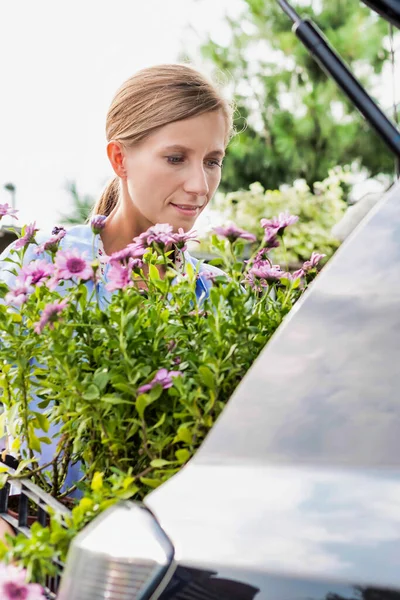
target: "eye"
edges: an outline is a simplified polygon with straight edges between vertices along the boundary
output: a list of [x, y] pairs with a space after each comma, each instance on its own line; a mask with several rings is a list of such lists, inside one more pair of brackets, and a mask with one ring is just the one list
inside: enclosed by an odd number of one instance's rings
[[222, 161], [218, 161], [217, 159], [209, 159], [206, 161], [207, 165], [211, 168], [213, 168], [217, 167], [222, 168]]
[[184, 161], [184, 157], [182, 156], [166, 156], [168, 163], [173, 164], [179, 164], [183, 162]]

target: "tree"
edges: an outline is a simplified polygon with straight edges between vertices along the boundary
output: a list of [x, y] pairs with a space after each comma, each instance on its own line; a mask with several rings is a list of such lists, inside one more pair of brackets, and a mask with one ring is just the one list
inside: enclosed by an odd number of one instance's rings
[[[373, 177], [378, 173], [393, 173], [393, 156], [333, 81], [328, 78], [293, 33], [290, 22], [275, 0], [243, 0], [244, 8], [242, 16], [237, 21], [227, 17], [233, 37], [227, 48], [210, 39], [201, 48], [203, 58], [213, 64], [217, 74], [227, 73], [232, 93], [238, 109], [235, 124], [240, 132], [231, 143], [224, 164], [223, 191], [246, 189], [252, 182], [259, 181], [266, 189], [274, 189], [297, 178], [304, 178], [311, 188], [314, 182], [325, 178], [329, 170], [338, 164], [349, 164], [358, 159]], [[302, 16], [310, 16], [319, 26], [333, 45], [369, 90], [376, 81], [389, 54], [383, 47], [383, 40], [388, 33], [387, 23], [358, 1], [342, 0], [320, 0], [318, 10], [311, 10], [311, 0], [306, 5], [304, 1], [296, 8]], [[247, 128], [242, 127], [247, 119]]]
[[71, 225], [82, 224], [88, 219], [95, 201], [90, 195], [85, 195], [81, 196], [78, 192], [76, 183], [73, 181], [67, 183], [66, 188], [72, 196], [73, 206], [72, 210], [70, 214], [61, 216], [61, 222]]

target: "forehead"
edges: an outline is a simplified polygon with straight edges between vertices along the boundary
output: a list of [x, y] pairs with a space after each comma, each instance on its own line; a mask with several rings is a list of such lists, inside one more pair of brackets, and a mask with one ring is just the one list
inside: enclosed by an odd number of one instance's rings
[[211, 111], [197, 116], [167, 124], [153, 133], [147, 138], [147, 142], [156, 148], [161, 148], [168, 146], [181, 146], [206, 153], [211, 152], [217, 152], [224, 153], [226, 145], [227, 125], [225, 118], [222, 111]]

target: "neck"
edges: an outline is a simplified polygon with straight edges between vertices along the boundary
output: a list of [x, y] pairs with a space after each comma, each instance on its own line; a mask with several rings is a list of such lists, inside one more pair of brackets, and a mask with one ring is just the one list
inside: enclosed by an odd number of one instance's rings
[[150, 227], [152, 223], [146, 221], [137, 211], [131, 201], [125, 203], [122, 198], [107, 219], [106, 226], [101, 233], [101, 237], [106, 254], [109, 255], [123, 249], [132, 242], [133, 238], [139, 235]]

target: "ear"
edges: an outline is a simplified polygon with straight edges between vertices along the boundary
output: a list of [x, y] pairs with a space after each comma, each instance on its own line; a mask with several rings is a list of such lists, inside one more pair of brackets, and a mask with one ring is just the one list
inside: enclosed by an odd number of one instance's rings
[[121, 143], [117, 141], [111, 140], [107, 145], [107, 154], [113, 169], [116, 175], [124, 180], [126, 177], [126, 173], [124, 164], [125, 160], [125, 156], [124, 149]]

